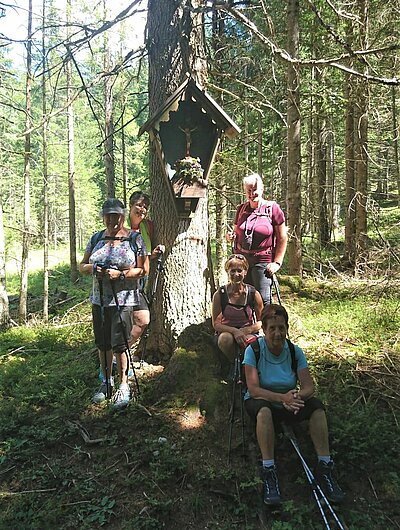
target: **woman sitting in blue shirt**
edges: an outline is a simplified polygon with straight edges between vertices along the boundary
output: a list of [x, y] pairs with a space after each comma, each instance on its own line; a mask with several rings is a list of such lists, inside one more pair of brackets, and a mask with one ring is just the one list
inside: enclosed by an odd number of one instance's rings
[[275, 430], [274, 423], [283, 422], [290, 424], [309, 420], [310, 433], [318, 458], [316, 477], [327, 498], [333, 502], [341, 502], [345, 495], [332, 475], [333, 463], [330, 455], [328, 429], [324, 406], [319, 399], [314, 397], [314, 383], [310, 374], [304, 352], [295, 345], [296, 374], [293, 370], [292, 356], [286, 338], [288, 330], [288, 314], [283, 306], [272, 304], [264, 307], [261, 318], [264, 337], [257, 339], [259, 344], [259, 359], [256, 358], [256, 352], [251, 345], [246, 348], [244, 358], [245, 372], [248, 391], [245, 397], [245, 407], [248, 413], [256, 422], [256, 433], [263, 460], [264, 503], [271, 505], [281, 503], [279, 487], [275, 464], [274, 453]]

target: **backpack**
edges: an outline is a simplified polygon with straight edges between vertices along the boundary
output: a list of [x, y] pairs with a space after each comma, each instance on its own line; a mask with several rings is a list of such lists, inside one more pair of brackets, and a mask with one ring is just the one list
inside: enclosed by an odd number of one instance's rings
[[[287, 337], [286, 341], [289, 347], [290, 352], [291, 356], [291, 366], [292, 370], [296, 375], [297, 378], [297, 368], [298, 362], [295, 355], [295, 347], [293, 343]], [[252, 348], [255, 355], [257, 368], [258, 368], [258, 364], [260, 357], [260, 345], [259, 340], [257, 337], [256, 340], [250, 343], [251, 348]]]
[[[136, 239], [139, 234], [139, 232], [131, 232], [128, 237], [118, 238], [117, 239], [119, 239], [123, 241], [129, 240], [132, 251], [136, 254], [138, 250], [138, 245], [137, 247]], [[103, 239], [108, 240], [107, 236], [103, 237], [106, 230], [105, 229], [103, 230], [98, 232], [92, 235], [91, 240], [90, 238], [91, 251], [91, 253], [99, 241]], [[108, 238], [110, 239], [114, 239], [116, 238]]]
[[[255, 290], [254, 286], [247, 284], [248, 290], [247, 304], [243, 308], [243, 309], [247, 316], [245, 309], [248, 305], [252, 310], [252, 316], [255, 323]], [[221, 286], [219, 289], [221, 305], [221, 313], [223, 314], [225, 309], [229, 302], [228, 292], [227, 291], [226, 286]]]

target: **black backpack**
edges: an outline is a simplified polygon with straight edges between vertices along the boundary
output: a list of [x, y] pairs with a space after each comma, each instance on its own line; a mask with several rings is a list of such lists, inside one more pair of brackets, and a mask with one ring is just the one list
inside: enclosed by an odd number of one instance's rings
[[[295, 347], [293, 343], [287, 338], [286, 340], [289, 347], [290, 352], [291, 356], [291, 366], [292, 370], [296, 375], [297, 378], [297, 368], [298, 362], [295, 355]], [[252, 348], [255, 355], [257, 368], [258, 370], [258, 364], [260, 357], [260, 347], [259, 338], [258, 338], [250, 344]]]
[[[247, 304], [243, 307], [244, 313], [247, 305], [252, 309], [253, 323], [256, 321], [255, 316], [255, 290], [254, 286], [247, 284], [248, 290]], [[221, 286], [219, 289], [221, 305], [221, 311], [223, 315], [225, 309], [229, 302], [229, 299], [227, 291], [226, 286]], [[247, 317], [247, 312], [246, 315]]]
[[[129, 240], [132, 251], [136, 254], [138, 250], [138, 245], [137, 247], [136, 239], [139, 234], [139, 232], [131, 232], [128, 237], [122, 238], [117, 238], [123, 240]], [[105, 229], [103, 230], [98, 232], [92, 235], [91, 240], [90, 238], [91, 249], [91, 253], [99, 241], [103, 239], [107, 240], [107, 237], [103, 237], [106, 230]]]

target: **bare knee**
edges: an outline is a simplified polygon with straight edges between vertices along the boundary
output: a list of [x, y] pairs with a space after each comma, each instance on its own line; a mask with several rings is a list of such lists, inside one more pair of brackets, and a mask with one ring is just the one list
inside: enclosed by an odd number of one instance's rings
[[273, 423], [271, 410], [267, 407], [263, 407], [258, 411], [256, 422], [257, 420], [257, 425], [259, 425], [267, 428], [271, 426]]
[[133, 311], [133, 325], [139, 327], [143, 329], [149, 324], [150, 320], [150, 312], [147, 310], [141, 310], [137, 311]]
[[224, 332], [219, 335], [218, 340], [218, 346], [221, 351], [231, 360], [233, 360], [234, 355], [235, 351], [234, 346], [235, 346], [235, 342], [232, 334], [227, 332]]

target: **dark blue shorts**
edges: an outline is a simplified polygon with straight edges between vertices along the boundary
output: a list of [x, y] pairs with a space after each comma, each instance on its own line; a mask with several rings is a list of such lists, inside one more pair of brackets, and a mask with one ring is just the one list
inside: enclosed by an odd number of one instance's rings
[[279, 408], [275, 407], [271, 402], [264, 400], [250, 398], [244, 401], [244, 404], [246, 411], [250, 417], [255, 421], [260, 410], [265, 407], [269, 408], [271, 410], [274, 424], [280, 423], [295, 424], [309, 419], [314, 411], [318, 409], [326, 410], [323, 404], [319, 399], [312, 397], [305, 402], [305, 406], [296, 414], [294, 414], [283, 407]]

